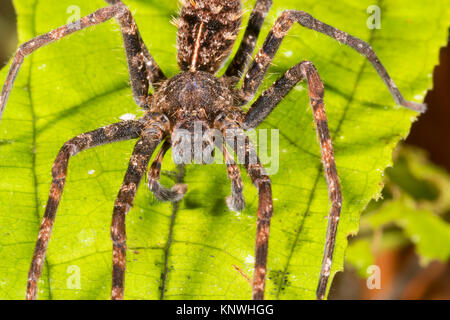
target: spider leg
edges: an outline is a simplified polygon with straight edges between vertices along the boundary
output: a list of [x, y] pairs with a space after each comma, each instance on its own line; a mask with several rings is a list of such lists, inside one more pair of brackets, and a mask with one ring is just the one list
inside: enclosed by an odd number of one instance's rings
[[263, 45], [246, 73], [241, 90], [241, 103], [244, 104], [250, 100], [256, 92], [260, 85], [282, 41], [294, 23], [296, 22], [305, 27], [320, 32], [333, 38], [340, 42], [349, 46], [367, 58], [372, 64], [388, 88], [396, 103], [414, 111], [423, 112], [426, 110], [426, 105], [405, 100], [397, 87], [385, 68], [382, 64], [369, 44], [361, 40], [320, 21], [305, 12], [293, 10], [287, 10], [281, 14], [272, 28]]
[[240, 78], [248, 64], [254, 51], [259, 34], [266, 16], [272, 4], [272, 0], [258, 0], [255, 5], [251, 14], [249, 20], [244, 36], [238, 50], [224, 75], [232, 79], [231, 85], [234, 86], [238, 83]]
[[147, 128], [142, 132], [139, 140], [136, 144], [132, 155], [129, 164], [125, 177], [115, 202], [114, 206], [111, 229], [111, 236], [113, 243], [113, 260], [111, 300], [123, 299], [124, 289], [124, 281], [126, 261], [126, 239], [125, 216], [132, 207], [139, 183], [146, 172], [149, 161], [154, 151], [163, 138], [164, 133], [158, 123], [153, 123], [151, 127]]
[[316, 294], [318, 299], [323, 299], [326, 292], [328, 279], [330, 274], [332, 258], [334, 249], [338, 223], [342, 204], [342, 200], [341, 189], [336, 167], [333, 148], [329, 133], [323, 100], [324, 94], [324, 89], [323, 84], [313, 64], [307, 60], [296, 65], [290, 69], [277, 81], [259, 97], [249, 110], [244, 121], [244, 128], [253, 128], [260, 124], [292, 88], [301, 80], [306, 79], [308, 83], [310, 100], [319, 140], [321, 148], [323, 165], [328, 187], [329, 197], [332, 203], [328, 218], [328, 224], [322, 265], [319, 279], [319, 283]]
[[15, 80], [19, 70], [24, 61], [24, 58], [40, 48], [78, 31], [88, 27], [100, 24], [110, 19], [115, 17], [121, 20], [126, 21], [129, 11], [123, 4], [119, 3], [108, 7], [102, 8], [76, 21], [58, 28], [49, 32], [34, 38], [20, 45], [15, 55], [10, 69], [5, 81], [0, 97], [0, 122]]
[[135, 21], [130, 11], [121, 0], [105, 0], [108, 4], [120, 6], [125, 9], [125, 13], [117, 18], [117, 20], [122, 30], [122, 34], [127, 60], [129, 72], [129, 76], [133, 94], [136, 103], [143, 108], [148, 108], [147, 104], [148, 104], [147, 98], [149, 89], [149, 83], [154, 86], [166, 78], [162, 71], [150, 54], [141, 36]]
[[163, 159], [166, 153], [171, 147], [171, 143], [166, 140], [163, 144], [150, 168], [148, 172], [148, 184], [149, 188], [153, 193], [158, 200], [163, 201], [178, 202], [182, 199], [187, 190], [187, 185], [178, 183], [174, 185], [170, 190], [161, 185], [159, 182], [161, 171], [161, 167]]
[[227, 197], [226, 201], [228, 208], [232, 211], [239, 212], [243, 210], [245, 206], [245, 200], [243, 194], [243, 184], [240, 171], [238, 166], [235, 162], [233, 157], [227, 149], [225, 144], [217, 145], [218, 148], [222, 147], [222, 152], [224, 156], [226, 162], [227, 170], [227, 174], [231, 182], [231, 189], [232, 193], [231, 196]]
[[[270, 223], [273, 212], [273, 207], [271, 185], [270, 179], [261, 163], [256, 155], [256, 151], [249, 139], [242, 129], [236, 124], [231, 121], [226, 121], [218, 126], [225, 137], [227, 144], [231, 146], [237, 155], [243, 155], [244, 159], [244, 165], [253, 183], [258, 190], [259, 197], [258, 206], [257, 231], [255, 245], [255, 260], [254, 273], [252, 285], [252, 300], [260, 300], [264, 299], [265, 284], [266, 276]], [[233, 141], [235, 137], [237, 144]]]
[[61, 197], [64, 188], [69, 158], [82, 151], [92, 147], [113, 142], [137, 138], [144, 127], [140, 121], [125, 121], [114, 124], [86, 133], [80, 135], [66, 142], [61, 149], [54, 163], [52, 170], [52, 174], [53, 178], [44, 216], [42, 221], [31, 264], [28, 276], [26, 299], [36, 299], [37, 293], [37, 282], [41, 274], [46, 252], [57, 210]]

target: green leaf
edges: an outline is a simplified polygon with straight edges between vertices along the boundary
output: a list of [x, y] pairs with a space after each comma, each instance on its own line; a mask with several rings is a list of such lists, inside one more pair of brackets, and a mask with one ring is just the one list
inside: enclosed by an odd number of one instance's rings
[[[0, 299], [20, 299], [24, 297], [28, 270], [51, 179], [50, 169], [60, 146], [73, 136], [119, 120], [120, 116], [127, 113], [143, 115], [133, 102], [128, 82], [126, 62], [118, 26], [113, 20], [103, 25], [80, 32], [36, 52], [26, 59], [15, 84], [0, 129]], [[244, 178], [247, 207], [240, 215], [230, 212], [224, 200], [231, 190], [223, 165], [190, 165], [185, 176], [190, 189], [179, 209], [174, 211], [170, 204], [156, 202], [143, 183], [127, 220], [128, 249], [125, 297], [129, 299], [225, 299], [249, 299], [251, 288], [243, 274], [252, 275], [257, 201], [256, 193], [248, 178]], [[416, 114], [396, 106], [388, 91], [368, 62], [352, 50], [320, 34], [295, 25], [284, 42], [264, 84], [264, 89], [292, 65], [302, 60], [313, 60], [326, 86], [325, 100], [343, 191], [344, 200], [331, 276], [342, 269], [347, 235], [358, 232], [359, 214], [371, 198], [378, 195], [383, 169], [391, 163], [391, 152], [399, 140], [405, 137]], [[279, 158], [280, 170], [272, 176], [275, 213], [272, 222], [268, 268], [267, 299], [314, 299], [322, 257], [329, 205], [325, 180], [320, 164], [320, 155], [306, 90], [299, 85], [269, 117], [262, 127], [280, 129]], [[109, 230], [114, 199], [120, 186], [134, 142], [122, 142], [85, 151], [71, 160], [67, 183], [57, 216], [39, 288], [39, 299], [105, 299], [109, 297], [111, 282], [111, 246]], [[433, 67], [438, 62], [438, 50], [446, 42], [449, 10], [445, 0], [434, 1], [432, 6], [421, 1], [314, 1], [276, 0], [260, 37], [260, 44], [279, 13], [284, 9], [301, 9], [328, 23], [363, 39], [371, 44], [407, 99], [420, 101], [430, 86]], [[177, 74], [175, 41], [176, 29], [168, 22], [176, 13], [178, 1], [126, 1], [134, 13], [142, 34], [152, 54], [168, 76]], [[68, 8], [76, 5], [84, 16], [105, 5], [99, 0], [14, 0], [18, 15], [19, 42], [22, 42], [66, 23], [73, 14]], [[381, 7], [381, 30], [366, 28], [367, 7], [375, 3]], [[174, 170], [168, 157], [162, 169]], [[6, 67], [0, 74], [1, 82], [6, 77]], [[246, 2], [246, 8], [251, 9], [254, 0]], [[163, 178], [165, 184], [173, 183], [167, 178]]]
[[402, 147], [396, 155], [394, 166], [386, 170], [387, 176], [387, 185], [395, 190], [392, 193], [396, 195], [403, 195], [408, 198], [414, 199], [417, 203], [417, 205], [424, 206], [435, 213], [444, 216], [450, 209], [450, 176], [445, 169], [434, 164], [428, 159], [424, 151], [418, 148], [406, 147]]
[[383, 225], [390, 224], [394, 224], [403, 229], [406, 236], [415, 244], [417, 253], [420, 255], [424, 263], [428, 262], [432, 259], [438, 259], [446, 263], [450, 257], [450, 225], [428, 210], [422, 209], [415, 209], [400, 201], [389, 201], [383, 205], [381, 209], [371, 214], [366, 217], [373, 228], [378, 228]]
[[450, 196], [450, 177], [444, 168], [435, 165], [428, 159], [424, 149], [403, 145], [395, 151], [394, 165], [386, 170], [385, 184], [382, 201], [372, 200], [362, 214], [360, 226], [361, 231], [359, 235], [349, 243], [346, 254], [346, 262], [355, 267], [359, 275], [363, 277], [367, 276], [365, 269], [373, 258], [373, 253], [377, 254], [387, 250], [396, 250], [409, 246], [413, 243], [422, 265], [425, 265], [436, 259], [446, 262], [450, 257], [450, 226], [445, 220], [445, 214], [449, 211]]
[[348, 245], [346, 252], [345, 262], [351, 265], [356, 268], [356, 271], [359, 276], [365, 279], [369, 274], [367, 273], [368, 267], [374, 264], [375, 260], [374, 254], [372, 253], [371, 244], [369, 240], [365, 239], [359, 239], [354, 241]]

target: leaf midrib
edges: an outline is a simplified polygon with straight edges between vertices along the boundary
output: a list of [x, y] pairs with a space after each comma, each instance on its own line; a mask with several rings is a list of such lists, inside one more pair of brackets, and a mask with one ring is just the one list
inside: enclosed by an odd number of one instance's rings
[[[36, 165], [37, 143], [36, 136], [37, 138], [37, 119], [33, 102], [32, 92], [31, 88], [32, 78], [33, 54], [30, 54], [28, 57], [29, 62], [27, 84], [28, 90], [27, 90], [30, 103], [30, 109], [32, 129], [32, 147], [31, 152], [32, 162], [31, 166], [34, 192], [35, 204], [35, 214], [37, 218], [38, 230], [41, 222], [41, 218], [39, 212], [40, 205], [38, 187], [38, 183]], [[31, 28], [32, 38], [36, 37], [37, 33], [36, 28], [36, 11], [38, 4], [38, 0], [34, 0], [32, 8], [33, 15], [31, 21]], [[44, 260], [45, 266], [47, 270], [46, 275], [47, 275], [48, 295], [49, 299], [52, 299], [52, 293], [50, 281], [50, 265], [46, 255]]]

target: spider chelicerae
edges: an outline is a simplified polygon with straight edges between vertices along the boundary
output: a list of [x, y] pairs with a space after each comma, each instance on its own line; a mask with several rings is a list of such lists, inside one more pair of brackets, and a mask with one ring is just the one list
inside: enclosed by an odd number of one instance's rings
[[[79, 135], [65, 143], [59, 152], [52, 168], [52, 184], [28, 276], [26, 299], [37, 299], [37, 282], [40, 277], [52, 228], [65, 183], [69, 158], [86, 149], [100, 145], [130, 139], [137, 139], [124, 180], [114, 205], [111, 234], [113, 244], [112, 299], [122, 299], [124, 295], [124, 283], [126, 247], [125, 217], [132, 205], [139, 184], [145, 174], [153, 152], [163, 143], [148, 172], [148, 186], [158, 200], [176, 202], [182, 199], [187, 190], [186, 185], [179, 183], [168, 190], [159, 183], [161, 165], [166, 152], [174, 146], [174, 160], [180, 160], [189, 152], [189, 160], [196, 157], [194, 148], [179, 148], [190, 140], [176, 134], [181, 129], [193, 136], [199, 124], [201, 132], [214, 129], [223, 134], [225, 142], [210, 138], [202, 146], [201, 152], [215, 145], [223, 152], [231, 184], [232, 194], [226, 201], [230, 210], [239, 211], [244, 208], [240, 171], [226, 145], [237, 154], [243, 154], [244, 166], [259, 194], [252, 294], [253, 299], [264, 299], [270, 220], [273, 213], [271, 183], [245, 131], [257, 127], [298, 82], [307, 80], [312, 110], [322, 154], [322, 160], [331, 203], [322, 265], [316, 294], [318, 299], [323, 299], [326, 292], [342, 201], [340, 186], [323, 101], [324, 87], [312, 62], [302, 61], [291, 68], [257, 99], [245, 113], [242, 108], [254, 97], [283, 39], [295, 21], [304, 27], [323, 33], [356, 50], [371, 62], [398, 104], [419, 112], [425, 111], [425, 105], [405, 100], [370, 46], [363, 41], [324, 23], [301, 11], [287, 10], [280, 15], [271, 29], [262, 47], [251, 61], [261, 27], [272, 4], [272, 0], [257, 0], [238, 50], [222, 77], [214, 76], [230, 54], [239, 32], [242, 15], [241, 0], [183, 0], [180, 16], [175, 22], [178, 29], [177, 39], [178, 61], [181, 72], [168, 80], [147, 49], [130, 11], [120, 0], [105, 0], [109, 5], [85, 17], [30, 40], [20, 46], [15, 56], [0, 97], [0, 120], [18, 71], [26, 56], [41, 47], [85, 28], [116, 18], [121, 28], [128, 65], [130, 82], [135, 102], [147, 112], [142, 118], [113, 124]], [[153, 95], [149, 93], [150, 84], [156, 89]], [[242, 86], [237, 86], [242, 77]]]

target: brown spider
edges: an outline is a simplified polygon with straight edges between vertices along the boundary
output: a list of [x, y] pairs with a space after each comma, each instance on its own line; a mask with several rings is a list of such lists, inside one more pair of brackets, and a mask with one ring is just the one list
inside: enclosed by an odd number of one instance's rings
[[[15, 78], [25, 57], [41, 47], [82, 29], [116, 18], [121, 27], [128, 64], [131, 86], [135, 102], [147, 112], [141, 119], [117, 123], [77, 136], [64, 144], [55, 160], [52, 171], [53, 178], [48, 201], [38, 237], [28, 277], [26, 299], [36, 299], [38, 279], [41, 273], [47, 247], [59, 202], [64, 188], [69, 158], [79, 152], [98, 145], [129, 139], [139, 139], [136, 144], [121, 188], [114, 205], [111, 232], [113, 244], [112, 299], [123, 299], [126, 246], [125, 217], [132, 206], [138, 186], [146, 171], [153, 152], [162, 141], [164, 142], [148, 173], [149, 187], [158, 199], [175, 202], [181, 200], [186, 191], [186, 185], [177, 184], [169, 190], [159, 184], [161, 163], [167, 150], [183, 143], [183, 139], [174, 138], [176, 130], [183, 129], [193, 135], [196, 123], [200, 123], [202, 130], [212, 128], [219, 130], [227, 138], [230, 129], [235, 129], [235, 136], [225, 140], [235, 153], [245, 154], [244, 165], [259, 194], [254, 274], [252, 285], [252, 299], [264, 299], [270, 221], [273, 211], [270, 180], [258, 159], [254, 157], [254, 149], [243, 130], [257, 127], [299, 81], [306, 80], [321, 149], [324, 170], [331, 202], [323, 260], [316, 294], [318, 299], [324, 299], [329, 278], [337, 228], [342, 202], [342, 198], [323, 101], [324, 87], [313, 64], [308, 61], [301, 62], [291, 68], [256, 100], [246, 113], [241, 107], [250, 101], [260, 85], [283, 39], [295, 21], [303, 26], [323, 33], [351, 47], [370, 60], [398, 104], [423, 113], [426, 106], [405, 100], [370, 46], [361, 40], [317, 20], [305, 12], [293, 10], [284, 11], [279, 17], [253, 61], [249, 64], [264, 19], [273, 0], [258, 0], [252, 12], [239, 50], [223, 76], [218, 79], [215, 74], [229, 55], [238, 34], [242, 15], [240, 0], [183, 0], [180, 18], [176, 22], [178, 27], [177, 44], [180, 73], [168, 80], [148, 51], [129, 10], [120, 0], [106, 0], [110, 5], [74, 22], [37, 37], [21, 45], [15, 56], [0, 98], [0, 117], [3, 112]], [[232, 196], [226, 201], [231, 210], [243, 210], [244, 204], [240, 171], [224, 144], [216, 144], [221, 147], [226, 160], [228, 175], [232, 182]], [[154, 95], [149, 94], [149, 84], [157, 90]], [[243, 74], [243, 85], [239, 88], [235, 88]], [[235, 139], [243, 138], [244, 144], [234, 144]], [[174, 151], [175, 158], [182, 156]]]

